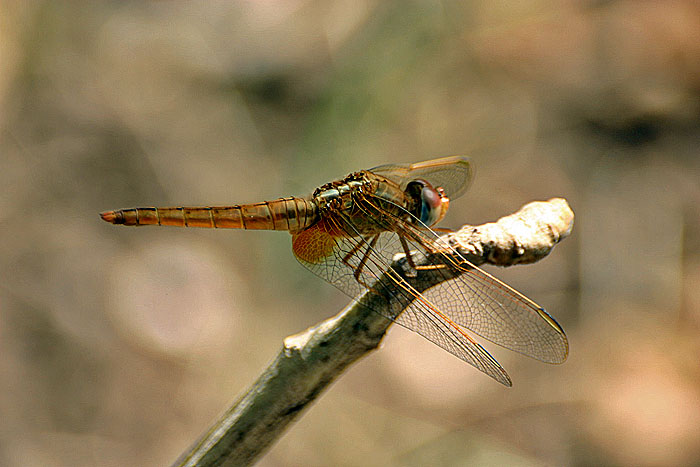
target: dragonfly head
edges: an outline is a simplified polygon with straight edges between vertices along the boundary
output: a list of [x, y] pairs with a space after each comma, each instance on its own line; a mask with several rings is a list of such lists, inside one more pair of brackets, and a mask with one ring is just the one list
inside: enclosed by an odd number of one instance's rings
[[433, 188], [427, 181], [421, 180], [415, 180], [408, 183], [405, 192], [408, 197], [412, 202], [410, 212], [425, 225], [432, 226], [436, 224], [444, 218], [449, 206], [449, 199], [441, 187]]

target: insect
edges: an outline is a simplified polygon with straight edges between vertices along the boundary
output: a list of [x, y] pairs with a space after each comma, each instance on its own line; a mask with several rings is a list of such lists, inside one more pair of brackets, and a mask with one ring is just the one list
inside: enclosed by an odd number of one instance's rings
[[[376, 310], [389, 318], [421, 335], [505, 385], [512, 386], [511, 379], [502, 367], [468, 332], [472, 332], [501, 346], [547, 363], [562, 363], [568, 355], [568, 342], [563, 329], [542, 307], [499, 280], [470, 263], [453, 247], [442, 241], [431, 228], [445, 216], [450, 202], [465, 192], [472, 178], [471, 164], [467, 157], [452, 156], [414, 164], [386, 165], [356, 172], [317, 188], [309, 198], [291, 197], [252, 204], [196, 207], [135, 208], [104, 212], [100, 216], [107, 222], [129, 226], [150, 225], [215, 228], [283, 230], [291, 232], [293, 253], [302, 265], [352, 297], [369, 290], [402, 300], [408, 307], [396, 316], [390, 316], [386, 310]], [[428, 272], [441, 278], [438, 285], [421, 292], [405, 277], [391, 268], [392, 261], [396, 253], [404, 253], [408, 276], [417, 276], [419, 272]]]

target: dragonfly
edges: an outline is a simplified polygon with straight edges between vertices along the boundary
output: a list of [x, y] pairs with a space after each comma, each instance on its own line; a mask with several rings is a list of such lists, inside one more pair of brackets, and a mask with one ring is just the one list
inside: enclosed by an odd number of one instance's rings
[[[541, 306], [498, 279], [469, 262], [454, 246], [442, 240], [433, 227], [444, 218], [451, 201], [463, 194], [470, 184], [473, 172], [470, 159], [463, 156], [451, 156], [418, 163], [385, 165], [352, 173], [343, 178], [320, 186], [309, 197], [289, 197], [257, 203], [226, 206], [174, 207], [142, 207], [103, 212], [101, 218], [109, 223], [130, 226], [146, 225], [288, 231], [292, 234], [292, 251], [301, 264], [351, 297], [369, 291], [407, 304], [398, 315], [382, 305], [374, 310], [426, 338], [506, 386], [512, 386], [511, 378], [498, 362], [470, 333], [506, 348], [546, 363], [563, 363], [568, 356], [568, 342], [564, 330]], [[427, 273], [437, 278], [435, 286], [421, 290], [411, 278]], [[406, 274], [401, 274], [393, 264], [403, 254]]]

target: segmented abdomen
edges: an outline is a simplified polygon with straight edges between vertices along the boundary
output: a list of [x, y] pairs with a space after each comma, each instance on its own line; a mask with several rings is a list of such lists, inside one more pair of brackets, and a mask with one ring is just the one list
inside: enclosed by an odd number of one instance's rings
[[143, 225], [164, 225], [186, 227], [223, 228], [299, 231], [313, 224], [318, 219], [318, 207], [314, 202], [302, 198], [291, 197], [253, 204], [226, 206], [181, 207], [156, 207], [134, 208], [105, 212], [100, 215], [107, 222], [132, 226]]

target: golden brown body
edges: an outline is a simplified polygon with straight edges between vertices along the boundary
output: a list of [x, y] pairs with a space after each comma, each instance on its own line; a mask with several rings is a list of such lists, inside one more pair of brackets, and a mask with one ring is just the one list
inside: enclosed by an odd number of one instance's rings
[[101, 214], [102, 219], [110, 223], [130, 226], [149, 225], [188, 227], [245, 229], [264, 230], [287, 230], [293, 232], [302, 230], [318, 220], [318, 208], [314, 202], [301, 198], [291, 197], [252, 204], [228, 206], [180, 207], [152, 207], [132, 208], [105, 212]]

